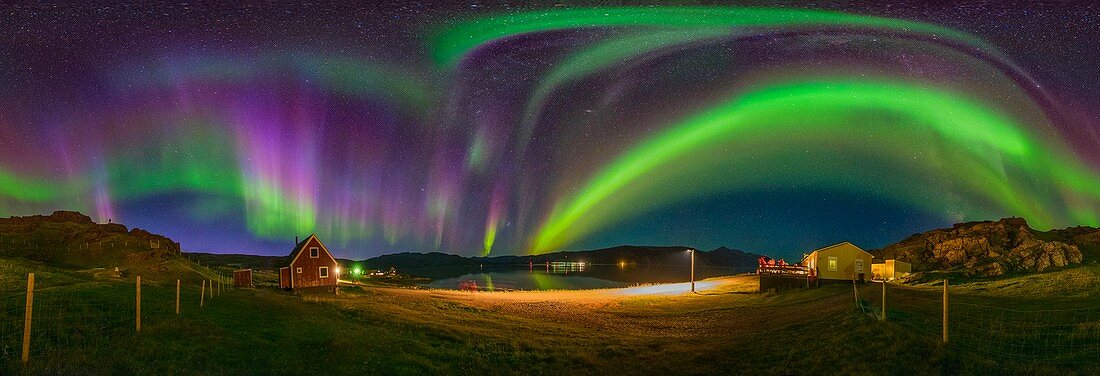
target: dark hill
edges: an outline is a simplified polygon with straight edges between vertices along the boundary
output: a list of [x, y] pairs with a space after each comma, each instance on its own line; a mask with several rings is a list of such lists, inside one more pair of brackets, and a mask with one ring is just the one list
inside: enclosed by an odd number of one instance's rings
[[67, 211], [57, 211], [47, 216], [41, 215], [18, 217], [0, 218], [0, 257], [24, 258], [45, 263], [52, 266], [81, 269], [92, 268], [118, 268], [125, 271], [136, 271], [150, 276], [178, 269], [176, 263], [181, 261], [179, 244], [166, 237], [137, 228], [129, 229], [124, 225], [115, 223], [101, 224], [93, 222], [89, 217], [77, 212]]
[[384, 255], [368, 259], [363, 261], [364, 266], [369, 269], [373, 269], [384, 270], [393, 267], [401, 270], [435, 268], [460, 267], [478, 265], [479, 261], [475, 258], [469, 258], [457, 255], [437, 252], [423, 253], [414, 253], [405, 252], [401, 253]]
[[[602, 249], [581, 251], [565, 251], [538, 255], [479, 257], [465, 257], [437, 252], [427, 253], [402, 253], [380, 256], [363, 261], [365, 267], [373, 269], [386, 269], [393, 267], [403, 271], [422, 272], [430, 269], [493, 266], [541, 265], [550, 262], [563, 262], [568, 261], [612, 265], [623, 263], [644, 266], [687, 266], [690, 261], [687, 251], [688, 247], [661, 247], [626, 245]], [[701, 251], [696, 254], [696, 267], [718, 267], [734, 269], [740, 271], [750, 271], [756, 267], [759, 255], [723, 247], [710, 251]]]
[[[195, 252], [187, 252], [182, 254], [189, 259], [205, 266], [214, 266], [238, 269], [241, 268], [248, 268], [266, 270], [276, 270], [289, 264], [289, 255], [285, 256], [270, 256], [243, 254], [219, 254]], [[337, 258], [336, 260], [341, 264], [346, 265], [353, 263], [352, 260]]]

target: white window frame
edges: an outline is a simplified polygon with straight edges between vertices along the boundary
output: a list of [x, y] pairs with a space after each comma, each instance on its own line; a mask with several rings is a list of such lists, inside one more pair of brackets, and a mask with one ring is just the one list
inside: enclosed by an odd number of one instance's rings
[[310, 247], [309, 252], [310, 250], [310, 258], [319, 258], [319, 247]]
[[327, 278], [329, 277], [328, 268], [327, 266], [322, 266], [320, 267], [319, 268], [319, 278]]
[[302, 272], [302, 268], [301, 267], [297, 267], [296, 269], [296, 273], [299, 274], [303, 273]]
[[838, 260], [836, 256], [829, 256], [828, 259], [828, 270], [831, 271], [837, 271], [838, 267]]

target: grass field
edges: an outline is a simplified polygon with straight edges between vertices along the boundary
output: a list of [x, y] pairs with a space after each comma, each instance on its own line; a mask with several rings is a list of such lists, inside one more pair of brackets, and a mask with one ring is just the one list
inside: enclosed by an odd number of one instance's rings
[[[0, 292], [0, 338], [6, 346], [18, 346], [23, 322], [22, 295], [11, 281], [30, 268], [44, 287], [36, 294], [35, 318], [45, 328], [35, 332], [32, 359], [25, 368], [18, 363], [18, 352], [6, 352], [0, 374], [399, 374], [792, 374], [1095, 374], [1100, 372], [1100, 316], [1095, 308], [1100, 302], [1096, 293], [1045, 295], [1047, 291], [1064, 291], [1069, 283], [1091, 283], [1096, 267], [1077, 267], [1053, 273], [958, 287], [952, 291], [952, 327], [958, 337], [946, 346], [940, 344], [940, 286], [889, 287], [886, 322], [856, 308], [855, 291], [874, 310], [881, 306], [881, 285], [837, 285], [776, 293], [757, 293], [754, 275], [702, 281], [699, 294], [686, 293], [686, 284], [602, 290], [531, 292], [469, 292], [406, 289], [380, 286], [343, 287], [340, 295], [296, 295], [272, 289], [232, 290], [208, 299], [200, 309], [198, 285], [187, 283], [182, 291], [184, 306], [178, 318], [174, 313], [174, 281], [143, 284], [143, 330], [134, 334], [133, 281], [103, 281], [83, 272], [45, 271], [40, 264], [14, 263], [3, 271], [5, 292]], [[45, 281], [55, 278], [69, 278], [57, 286]], [[1041, 286], [1030, 290], [1019, 285]]]

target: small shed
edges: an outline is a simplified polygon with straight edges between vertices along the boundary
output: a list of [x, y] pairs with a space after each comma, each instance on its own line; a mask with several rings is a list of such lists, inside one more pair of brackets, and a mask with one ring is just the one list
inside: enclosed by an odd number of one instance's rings
[[872, 264], [872, 274], [874, 279], [888, 281], [904, 277], [912, 273], [912, 265], [907, 262], [891, 259], [881, 263]]
[[241, 288], [253, 288], [252, 273], [252, 269], [242, 269], [240, 270], [235, 270], [233, 279], [234, 283], [234, 287]]
[[804, 258], [801, 264], [807, 266], [820, 281], [832, 280], [837, 281], [849, 281], [856, 280], [861, 282], [869, 278], [871, 273], [872, 255], [852, 243], [847, 241], [814, 250]]

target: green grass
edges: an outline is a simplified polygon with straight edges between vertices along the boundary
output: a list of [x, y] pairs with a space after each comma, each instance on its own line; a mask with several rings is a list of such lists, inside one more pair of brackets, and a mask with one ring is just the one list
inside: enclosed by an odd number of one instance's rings
[[[1037, 364], [1003, 359], [988, 352], [975, 330], [997, 327], [998, 314], [983, 315], [977, 306], [1002, 306], [1022, 310], [1083, 307], [1100, 305], [1100, 295], [1071, 292], [1090, 287], [1098, 268], [1082, 267], [982, 284], [974, 283], [952, 290], [958, 338], [946, 346], [941, 345], [937, 286], [918, 286], [888, 290], [888, 320], [884, 322], [855, 309], [852, 286], [842, 285], [764, 294], [735, 290], [680, 297], [639, 297], [582, 302], [546, 301], [495, 301], [485, 293], [440, 297], [431, 291], [392, 290], [369, 287], [345, 287], [340, 296], [290, 294], [273, 289], [231, 290], [198, 307], [198, 284], [185, 284], [181, 316], [174, 315], [174, 280], [143, 285], [143, 331], [133, 333], [133, 281], [97, 281], [78, 272], [45, 269], [40, 264], [15, 262], [10, 269], [18, 274], [33, 268], [46, 279], [69, 278], [64, 286], [45, 287], [35, 295], [43, 326], [82, 328], [83, 338], [65, 337], [74, 330], [37, 334], [34, 357], [25, 369], [14, 358], [0, 362], [0, 374], [364, 374], [514, 374], [537, 375], [584, 374], [989, 374], [1012, 373], [1047, 374], [1096, 374], [1100, 362], [1080, 357], [1081, 347], [1070, 347], [1066, 358], [1037, 352], [1038, 359], [1066, 359], [1066, 364]], [[1005, 320], [1006, 324], [1066, 324], [1045, 328], [1062, 331], [1038, 337], [1041, 352], [1055, 345], [1090, 344], [1100, 327], [1100, 315], [1079, 318], [1055, 313], [1047, 323], [1038, 313]], [[1038, 332], [1004, 326], [990, 339], [1027, 341]], [[17, 298], [0, 323], [21, 331], [22, 313]], [[878, 285], [860, 287], [860, 297], [873, 307], [881, 307]], [[51, 312], [67, 310], [82, 321], [51, 319]], [[112, 316], [105, 328], [90, 324], [87, 317]], [[0, 340], [10, 343], [13, 333], [0, 330]]]
[[90, 280], [89, 274], [63, 269], [53, 268], [39, 262], [22, 259], [0, 259], [0, 295], [5, 295], [11, 293], [22, 293], [26, 291], [28, 273], [36, 273], [37, 279], [36, 286], [43, 287], [58, 285], [66, 285]]

